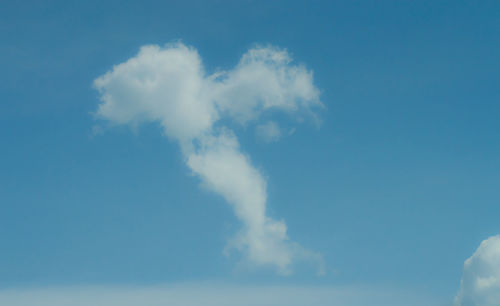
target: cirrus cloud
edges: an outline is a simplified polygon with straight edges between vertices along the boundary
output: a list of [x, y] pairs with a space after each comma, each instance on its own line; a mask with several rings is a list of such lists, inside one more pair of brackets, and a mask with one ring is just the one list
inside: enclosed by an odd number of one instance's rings
[[300, 286], [262, 286], [195, 283], [141, 287], [120, 286], [79, 287], [61, 287], [6, 289], [0, 290], [0, 305], [19, 306], [160, 306], [252, 306], [256, 305], [267, 306], [338, 306], [398, 306], [402, 305], [411, 306], [438, 306], [442, 305], [436, 298], [422, 293], [394, 288], [373, 287], [321, 286], [314, 287]]

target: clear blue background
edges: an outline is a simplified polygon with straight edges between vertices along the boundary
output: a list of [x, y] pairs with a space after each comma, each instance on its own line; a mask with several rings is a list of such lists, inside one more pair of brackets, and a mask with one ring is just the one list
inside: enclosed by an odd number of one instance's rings
[[[458, 288], [463, 261], [471, 255], [481, 240], [500, 232], [500, 59], [500, 1], [402, 1], [104, 1], [1, 1], [0, 11], [0, 286], [71, 284], [138, 284], [206, 280], [316, 284], [395, 284], [452, 296]], [[238, 130], [242, 147], [268, 179], [270, 215], [286, 220], [291, 238], [324, 255], [330, 273], [320, 278], [303, 266], [291, 277], [276, 276], [272, 271], [234, 272], [236, 259], [221, 255], [227, 239], [240, 227], [229, 208], [220, 197], [198, 187], [199, 182], [184, 165], [176, 144], [163, 137], [157, 125], [142, 126], [136, 133], [127, 128], [115, 128], [93, 137], [92, 128], [97, 123], [91, 115], [99, 102], [91, 81], [115, 65], [135, 55], [142, 44], [165, 44], [179, 39], [198, 49], [208, 72], [231, 68], [245, 51], [257, 43], [286, 47], [298, 62], [313, 70], [326, 110], [320, 113], [323, 123], [318, 130], [313, 124], [301, 124], [295, 134], [269, 146], [256, 141], [252, 128]]]

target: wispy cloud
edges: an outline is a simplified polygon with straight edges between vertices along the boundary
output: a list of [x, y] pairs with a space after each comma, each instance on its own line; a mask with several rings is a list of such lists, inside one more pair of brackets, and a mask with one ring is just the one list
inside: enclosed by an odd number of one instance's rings
[[180, 144], [187, 165], [209, 189], [223, 196], [232, 207], [237, 217], [243, 225], [239, 233], [229, 242], [228, 247], [239, 250], [248, 263], [261, 266], [275, 266], [280, 273], [286, 274], [291, 273], [293, 264], [302, 260], [313, 262], [317, 265], [319, 274], [324, 271], [322, 259], [319, 254], [309, 251], [289, 239], [285, 222], [271, 218], [266, 214], [267, 198], [266, 181], [258, 170], [254, 167], [250, 158], [241, 151], [237, 137], [233, 131], [220, 125], [220, 119], [227, 118], [239, 124], [246, 125], [257, 122], [265, 111], [282, 111], [292, 116], [308, 114], [314, 114], [314, 108], [322, 105], [319, 99], [319, 91], [313, 83], [312, 73], [303, 66], [293, 64], [287, 51], [272, 47], [259, 47], [249, 50], [232, 70], [224, 71], [208, 76], [204, 70], [201, 59], [196, 50], [181, 43], [161, 47], [152, 45], [142, 47], [136, 56], [118, 65], [93, 82], [100, 93], [102, 102], [97, 109], [96, 115], [115, 124], [137, 125], [143, 122], [160, 122], [166, 135]]
[[281, 130], [279, 126], [276, 122], [272, 121], [262, 124], [258, 125], [256, 128], [256, 135], [258, 139], [266, 143], [269, 143], [277, 141], [281, 138], [282, 134]]
[[433, 297], [417, 292], [402, 290], [382, 288], [344, 287], [315, 287], [293, 286], [251, 286], [192, 284], [146, 287], [78, 287], [31, 289], [20, 289], [0, 290], [0, 305], [19, 306], [161, 306], [263, 306], [392, 306], [435, 306], [442, 305]]

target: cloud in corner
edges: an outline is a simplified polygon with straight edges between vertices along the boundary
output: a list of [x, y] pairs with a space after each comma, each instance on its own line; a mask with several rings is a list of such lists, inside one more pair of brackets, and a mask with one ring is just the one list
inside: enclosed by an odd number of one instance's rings
[[500, 305], [500, 235], [496, 235], [484, 240], [473, 255], [465, 261], [463, 271], [461, 282], [460, 289], [455, 299], [455, 306], [491, 306]]

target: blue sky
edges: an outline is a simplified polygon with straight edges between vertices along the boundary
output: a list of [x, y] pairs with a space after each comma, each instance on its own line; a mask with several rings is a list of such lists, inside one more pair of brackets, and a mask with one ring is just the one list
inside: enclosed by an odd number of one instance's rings
[[[474, 254], [483, 240], [500, 233], [499, 209], [500, 158], [499, 23], [500, 5], [498, 1], [206, 1], [5, 1], [0, 4], [0, 138], [0, 290], [47, 287], [172, 286], [179, 284], [225, 284], [271, 288], [290, 286], [309, 288], [383, 288], [384, 292], [419, 292], [409, 296], [429, 295], [446, 306], [459, 291], [465, 260]], [[212, 85], [223, 92], [216, 107], [231, 113], [243, 97], [261, 93], [237, 91], [238, 81], [255, 66], [242, 66], [240, 59], [253, 50], [287, 54], [293, 61], [278, 65], [289, 72], [298, 67], [312, 79], [302, 83], [313, 89], [287, 95], [294, 111], [263, 107], [260, 116], [242, 124], [232, 115], [220, 115], [210, 132], [217, 140], [224, 136], [221, 127], [232, 131], [227, 138], [238, 141], [239, 147], [224, 147], [236, 161], [246, 160], [267, 185], [266, 216], [278, 224], [286, 223], [287, 235], [309, 258], [290, 265], [292, 273], [279, 273], [283, 261], [250, 256], [252, 243], [243, 243], [248, 250], [233, 250], [228, 257], [223, 252], [248, 220], [237, 216], [224, 197], [231, 191], [217, 189], [202, 166], [209, 152], [224, 164], [222, 151], [201, 145], [191, 152], [182, 146], [191, 139], [166, 130], [175, 126], [152, 119], [139, 124], [118, 122], [116, 113], [99, 112], [103, 91], [119, 97], [113, 78], [98, 91], [94, 81], [130, 58], [138, 58], [142, 45], [159, 45], [158, 55], [169, 50], [198, 55], [206, 77], [224, 71], [224, 80]], [[324, 263], [324, 275], [317, 276], [316, 262]], [[262, 137], [275, 123], [279, 133]], [[197, 156], [202, 164], [186, 161]], [[282, 242], [270, 239], [270, 246]], [[189, 285], [183, 291], [196, 290]]]

